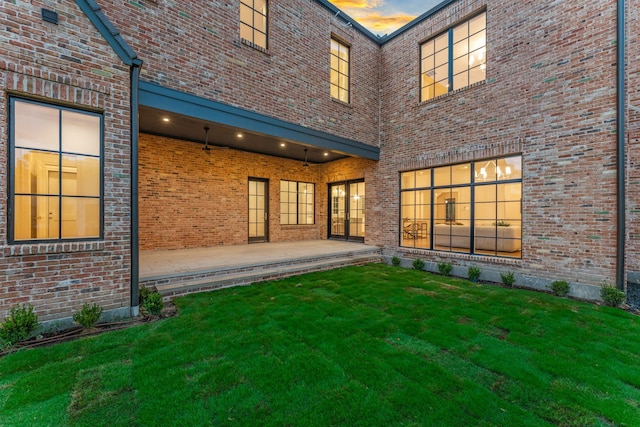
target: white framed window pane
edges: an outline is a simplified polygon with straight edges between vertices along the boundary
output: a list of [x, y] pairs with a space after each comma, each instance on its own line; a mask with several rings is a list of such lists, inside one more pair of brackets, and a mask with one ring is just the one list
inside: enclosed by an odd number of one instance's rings
[[50, 150], [59, 150], [59, 137], [60, 133], [59, 122], [59, 109], [20, 101], [16, 100], [14, 103], [14, 143], [16, 147], [35, 148]]

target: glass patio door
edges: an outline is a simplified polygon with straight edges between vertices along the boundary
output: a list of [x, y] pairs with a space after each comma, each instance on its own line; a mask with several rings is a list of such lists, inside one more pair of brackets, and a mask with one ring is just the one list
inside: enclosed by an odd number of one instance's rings
[[365, 233], [365, 185], [364, 181], [348, 181], [350, 182], [334, 183], [329, 185], [329, 204], [330, 208], [329, 227], [329, 238], [360, 241], [364, 241]]
[[249, 235], [248, 239], [249, 243], [268, 242], [268, 180], [263, 179], [249, 178], [249, 190], [248, 194], [249, 202], [248, 219]]

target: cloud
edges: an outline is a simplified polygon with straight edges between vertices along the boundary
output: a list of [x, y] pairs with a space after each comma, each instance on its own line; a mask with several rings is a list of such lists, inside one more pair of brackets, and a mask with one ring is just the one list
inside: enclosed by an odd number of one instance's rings
[[357, 21], [374, 32], [377, 33], [384, 34], [389, 33], [401, 27], [415, 18], [414, 15], [401, 14], [387, 15], [383, 15], [378, 12], [372, 12], [370, 13], [363, 13], [356, 17]]
[[330, 0], [336, 7], [343, 9], [374, 9], [382, 6], [384, 2], [381, 0]]

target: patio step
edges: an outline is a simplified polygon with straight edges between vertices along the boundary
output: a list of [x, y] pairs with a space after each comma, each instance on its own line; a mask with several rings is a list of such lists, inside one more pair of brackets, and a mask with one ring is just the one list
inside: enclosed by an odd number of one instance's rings
[[179, 296], [194, 293], [279, 279], [311, 272], [324, 271], [346, 266], [382, 262], [381, 248], [363, 246], [362, 250], [316, 256], [312, 258], [302, 258], [259, 264], [247, 264], [201, 271], [179, 273], [166, 276], [145, 278], [140, 281], [140, 287], [155, 287], [167, 300]]

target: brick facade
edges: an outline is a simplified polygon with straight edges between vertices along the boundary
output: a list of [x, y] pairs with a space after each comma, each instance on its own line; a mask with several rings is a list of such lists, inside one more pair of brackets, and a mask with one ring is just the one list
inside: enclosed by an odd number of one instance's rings
[[[380, 173], [388, 177], [375, 192], [398, 196], [397, 172], [511, 154], [523, 154], [523, 260], [513, 263], [511, 269], [526, 276], [595, 284], [615, 281], [616, 249], [616, 101], [615, 78], [616, 48], [615, 1], [579, 2], [523, 2], [460, 0], [438, 12], [383, 46], [382, 80], [386, 82], [383, 93], [382, 142]], [[420, 43], [474, 13], [487, 8], [487, 78], [485, 82], [421, 103], [419, 97], [419, 58], [415, 53]], [[398, 227], [388, 229], [380, 241], [392, 250], [398, 243]], [[389, 223], [398, 222], [397, 197], [383, 213]], [[438, 260], [442, 254], [425, 252], [425, 258]], [[456, 255], [446, 256], [455, 262]], [[462, 263], [470, 258], [461, 256]]]
[[[238, 32], [239, 1], [101, 0], [96, 1], [132, 50], [144, 61], [140, 80], [379, 148], [380, 162], [351, 158], [303, 168], [300, 161], [219, 148], [203, 153], [201, 144], [145, 134], [139, 135], [140, 250], [160, 250], [248, 244], [248, 178], [269, 179], [269, 239], [273, 242], [328, 238], [329, 183], [360, 179], [366, 180], [366, 244], [383, 247], [386, 253], [433, 261], [448, 260], [459, 266], [473, 264], [516, 271], [526, 284], [562, 279], [589, 286], [616, 280], [616, 1], [553, 1], [457, 0], [381, 44], [342, 22], [316, 0], [270, 1], [269, 46], [265, 52], [242, 43]], [[7, 43], [0, 44], [0, 181], [7, 183], [8, 96], [13, 94], [104, 112], [104, 240], [83, 243], [8, 245], [7, 184], [0, 187], [0, 318], [17, 302], [31, 302], [43, 321], [67, 317], [84, 302], [98, 302], [109, 311], [129, 307], [130, 254], [130, 71], [73, 1], [4, 1], [0, 17]], [[399, 172], [515, 154], [523, 155], [522, 259], [507, 259], [399, 248]], [[420, 103], [419, 44], [482, 9], [487, 13], [487, 81]], [[639, 0], [628, 0], [627, 5], [627, 208], [626, 271], [640, 284], [640, 172], [640, 74], [638, 68]], [[300, 226], [280, 225], [280, 179], [316, 183], [315, 224]], [[329, 50], [332, 35], [351, 46], [351, 104], [336, 102], [329, 95]], [[59, 25], [42, 22], [41, 7], [57, 10]]]
[[[0, 166], [0, 213], [0, 319], [4, 318], [10, 308], [19, 303], [31, 303], [41, 321], [68, 317], [86, 302], [99, 302], [106, 312], [126, 314], [130, 305], [130, 129], [130, 101], [129, 72], [74, 2], [45, 1], [41, 2], [5, 1], [0, 9], [0, 26], [4, 29], [0, 46]], [[8, 141], [8, 98], [13, 95], [81, 108], [104, 112], [104, 239], [99, 241], [63, 243], [8, 244], [7, 202], [10, 190], [7, 185]], [[42, 22], [41, 11], [43, 7], [57, 10], [59, 18], [59, 24]]]

